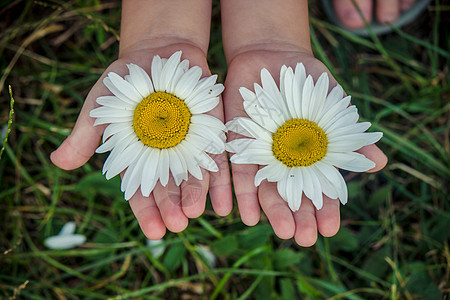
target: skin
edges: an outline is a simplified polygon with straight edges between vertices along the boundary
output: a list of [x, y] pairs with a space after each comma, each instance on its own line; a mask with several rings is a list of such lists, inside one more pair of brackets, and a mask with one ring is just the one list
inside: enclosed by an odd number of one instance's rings
[[401, 13], [410, 9], [414, 4], [414, 0], [377, 0], [375, 4], [375, 0], [333, 0], [333, 6], [337, 16], [342, 25], [350, 29], [356, 29], [364, 27], [364, 22], [361, 17], [353, 2], [360, 8], [361, 12], [368, 23], [372, 22], [372, 15], [374, 8], [375, 10], [376, 19], [383, 24], [391, 23], [397, 20], [400, 14]]
[[[253, 82], [260, 82], [260, 69], [266, 67], [277, 81], [282, 64], [294, 67], [298, 61], [305, 65], [307, 73], [311, 73], [315, 80], [324, 72], [329, 72], [323, 64], [313, 57], [310, 43], [307, 1], [285, 0], [259, 0], [257, 5], [252, 0], [228, 0], [221, 2], [223, 44], [228, 66], [227, 77], [225, 83], [226, 88], [223, 95], [226, 122], [238, 116], [246, 116], [238, 89], [243, 86], [253, 90]], [[275, 183], [263, 181], [258, 189], [254, 185], [254, 176], [260, 166], [232, 164], [232, 174], [235, 192], [242, 220], [245, 224], [252, 226], [258, 223], [260, 218], [260, 205], [268, 218], [277, 236], [282, 239], [294, 238], [299, 245], [307, 247], [315, 244], [318, 234], [328, 237], [336, 234], [340, 227], [339, 200], [325, 198], [322, 210], [316, 210], [310, 200], [303, 195], [302, 203], [300, 209], [294, 213], [290, 210], [287, 204], [278, 194]], [[359, 150], [377, 165], [371, 172], [376, 172], [385, 166], [387, 158], [378, 147], [371, 145]], [[337, 84], [330, 74], [330, 89]], [[229, 140], [237, 138], [237, 134], [229, 133]]]
[[[102, 83], [103, 78], [112, 71], [122, 76], [128, 73], [126, 64], [132, 62], [149, 71], [154, 54], [167, 58], [178, 49], [183, 51], [183, 58], [190, 59], [190, 66], [197, 65], [202, 68], [204, 77], [211, 75], [206, 60], [209, 37], [211, 10], [211, 1], [201, 0], [176, 0], [168, 1], [146, 0], [123, 0], [119, 58], [111, 64], [90, 91], [71, 134], [51, 156], [52, 163], [65, 170], [75, 169], [87, 162], [98, 146], [105, 127], [93, 127], [94, 119], [89, 117], [89, 111], [98, 106], [95, 101], [97, 97], [112, 94]], [[324, 65], [313, 57], [310, 45], [307, 0], [261, 0], [257, 2], [249, 0], [229, 0], [221, 2], [224, 51], [227, 59], [228, 69], [223, 100], [210, 114], [226, 122], [238, 116], [246, 116], [238, 89], [241, 85], [252, 89], [253, 82], [260, 82], [260, 70], [265, 66], [276, 78], [282, 64], [293, 66], [300, 60], [316, 80], [322, 72], [328, 72]], [[205, 172], [202, 182], [191, 177], [178, 188], [171, 179], [166, 187], [156, 186], [150, 197], [143, 197], [138, 191], [129, 202], [144, 234], [151, 239], [160, 239], [166, 231], [179, 232], [186, 228], [189, 218], [196, 218], [203, 213], [208, 191], [215, 212], [222, 216], [229, 214], [232, 208], [231, 182], [226, 154], [212, 156], [221, 170], [216, 173]], [[312, 246], [316, 241], [318, 232], [325, 236], [332, 236], [338, 231], [340, 223], [339, 200], [325, 198], [323, 208], [317, 212], [310, 200], [304, 197], [300, 209], [293, 214], [277, 192], [275, 184], [264, 181], [258, 189], [253, 182], [258, 166], [232, 165], [235, 192], [242, 221], [249, 226], [257, 224], [260, 218], [260, 206], [266, 214], [276, 234], [283, 239], [294, 238], [300, 246]], [[359, 150], [378, 165], [371, 172], [379, 171], [387, 162], [386, 156], [374, 145]], [[337, 83], [330, 75], [331, 88]], [[237, 138], [231, 133], [229, 139]]]
[[[94, 118], [89, 117], [89, 111], [98, 106], [95, 101], [98, 96], [113, 95], [103, 84], [102, 79], [111, 71], [123, 76], [129, 73], [126, 64], [132, 62], [142, 67], [149, 73], [153, 55], [159, 55], [165, 59], [178, 50], [183, 50], [182, 59], [189, 59], [191, 66], [197, 65], [203, 69], [203, 76], [211, 75], [206, 60], [210, 31], [211, 1], [199, 0], [184, 1], [180, 0], [165, 1], [149, 0], [124, 0], [122, 9], [121, 38], [118, 59], [110, 65], [89, 92], [72, 133], [51, 156], [52, 163], [63, 169], [70, 170], [82, 166], [94, 153], [100, 142], [105, 126], [93, 126]], [[204, 211], [208, 190], [215, 213], [221, 216], [228, 215], [232, 208], [232, 196], [228, 162], [225, 152], [221, 155], [212, 155], [220, 170], [216, 173], [203, 172], [203, 181], [190, 177], [178, 187], [171, 178], [167, 186], [163, 187], [158, 183], [150, 197], [143, 197], [139, 190], [129, 201], [131, 208], [137, 219], [144, 234], [151, 239], [159, 239], [163, 237], [167, 229], [173, 232], [183, 231], [188, 226], [188, 219], [199, 217]], [[223, 120], [223, 106], [220, 102], [209, 114]]]

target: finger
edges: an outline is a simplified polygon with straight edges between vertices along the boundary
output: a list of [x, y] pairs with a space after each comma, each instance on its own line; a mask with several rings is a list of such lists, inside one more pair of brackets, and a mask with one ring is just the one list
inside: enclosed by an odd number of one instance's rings
[[376, 10], [376, 15], [379, 22], [383, 24], [387, 23], [391, 23], [397, 20], [399, 16], [399, 12], [400, 8], [399, 4], [399, 0], [379, 0], [377, 1]]
[[167, 185], [164, 187], [158, 182], [153, 191], [153, 195], [157, 206], [158, 206], [163, 221], [168, 230], [175, 232], [181, 232], [187, 227], [188, 223], [188, 219], [183, 212], [181, 205], [181, 196], [180, 187], [176, 185], [171, 175]]
[[254, 184], [254, 180], [258, 167], [255, 165], [244, 165], [232, 164], [232, 171], [234, 188], [239, 210], [243, 223], [249, 226], [254, 226], [259, 222], [260, 216], [260, 210], [258, 198], [257, 193], [257, 188]]
[[[223, 154], [210, 155], [216, 163], [219, 170], [216, 172], [210, 172], [209, 192], [212, 206], [214, 210], [218, 215], [222, 216], [226, 216], [231, 212], [233, 203], [231, 184], [230, 169], [226, 152], [221, 153]], [[223, 122], [224, 118], [223, 102], [220, 98], [219, 104], [212, 110], [207, 114], [209, 114], [217, 118]]]
[[401, 11], [406, 11], [410, 9], [414, 4], [415, 1], [413, 0], [400, 0], [400, 7]]
[[[333, 0], [333, 6], [335, 11], [338, 19], [343, 26], [350, 29], [356, 29], [364, 27], [364, 22], [359, 13], [357, 9], [351, 0]], [[356, 5], [358, 6], [362, 14], [368, 23], [370, 23], [372, 19], [373, 0], [355, 0]]]
[[137, 192], [129, 201], [130, 206], [139, 224], [142, 231], [148, 239], [156, 240], [160, 239], [165, 235], [166, 229], [159, 210], [155, 202], [155, 200], [152, 194], [148, 197], [143, 197], [141, 193]]
[[317, 221], [317, 226], [319, 231], [323, 236], [328, 237], [334, 236], [338, 231], [340, 227], [340, 203], [338, 199], [331, 199], [324, 195], [323, 202], [323, 206], [320, 210], [316, 210], [315, 214]]
[[295, 223], [293, 215], [286, 202], [282, 199], [277, 190], [276, 183], [270, 183], [265, 180], [260, 185], [258, 193], [262, 210], [263, 210], [267, 217], [275, 233], [279, 238], [284, 239], [289, 239], [293, 237], [295, 232]]
[[200, 216], [205, 210], [206, 197], [208, 191], [209, 177], [208, 172], [202, 169], [203, 180], [199, 180], [194, 177], [190, 174], [187, 181], [183, 181], [181, 185], [181, 202], [182, 210], [185, 216], [189, 218], [196, 218]]
[[219, 169], [219, 172], [209, 172], [210, 176], [209, 191], [211, 201], [214, 211], [220, 216], [226, 216], [231, 212], [233, 204], [232, 199], [231, 181], [228, 160], [227, 153], [223, 153], [219, 155], [210, 155], [215, 161]]
[[294, 213], [294, 219], [296, 224], [295, 240], [300, 246], [307, 247], [314, 245], [317, 240], [317, 226], [315, 213], [315, 209], [310, 199], [309, 199], [303, 195], [301, 205], [299, 210]]
[[95, 84], [89, 93], [84, 103], [75, 125], [71, 133], [55, 151], [51, 154], [50, 158], [55, 165], [63, 169], [68, 170], [75, 169], [85, 164], [94, 153], [100, 142], [105, 126], [93, 126], [95, 119], [90, 117], [89, 114], [92, 109], [100, 106], [96, 103], [96, 99], [101, 96], [112, 95], [112, 94], [103, 83], [103, 79], [108, 74], [109, 70], [113, 70], [119, 74], [125, 74], [127, 71], [125, 64], [121, 64], [116, 62], [109, 67]]
[[364, 147], [356, 151], [357, 152], [362, 154], [375, 163], [377, 165], [372, 169], [367, 171], [367, 172], [371, 173], [379, 171], [385, 167], [388, 161], [387, 157], [376, 145], [372, 144]]

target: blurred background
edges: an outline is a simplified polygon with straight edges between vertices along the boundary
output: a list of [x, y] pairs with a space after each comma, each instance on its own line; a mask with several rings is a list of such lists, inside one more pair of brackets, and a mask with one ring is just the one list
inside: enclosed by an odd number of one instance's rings
[[[59, 1], [1, 0], [0, 6], [0, 202], [0, 298], [9, 299], [310, 299], [448, 299], [450, 268], [450, 214], [448, 208], [450, 87], [449, 82], [450, 41], [449, 2], [433, 0], [422, 15], [407, 26], [382, 36], [359, 37], [331, 24], [325, 16], [319, 1], [310, 1], [311, 36], [314, 53], [330, 70], [359, 108], [361, 119], [371, 121], [374, 130], [384, 132], [384, 137], [378, 144], [389, 157], [389, 165], [378, 174], [347, 174], [350, 201], [342, 210], [342, 226], [336, 237], [319, 239], [315, 247], [301, 248], [292, 240], [280, 240], [274, 234], [264, 215], [258, 225], [250, 228], [241, 223], [237, 206], [228, 217], [217, 218], [209, 203], [203, 216], [190, 221], [189, 227], [180, 234], [168, 233], [159, 244], [149, 244], [121, 192], [119, 178], [106, 181], [100, 172], [105, 156], [95, 155], [84, 167], [71, 171], [63, 171], [52, 165], [48, 156], [69, 134], [89, 90], [107, 66], [117, 58], [120, 21], [120, 1], [80, 0]], [[219, 1], [213, 1], [211, 40], [208, 58], [212, 72], [218, 74], [222, 83], [226, 75], [226, 64], [222, 49]], [[64, 250], [49, 249], [44, 244], [45, 239], [58, 233], [64, 224], [71, 221], [76, 223], [76, 233], [86, 236], [86, 242], [78, 247]]]

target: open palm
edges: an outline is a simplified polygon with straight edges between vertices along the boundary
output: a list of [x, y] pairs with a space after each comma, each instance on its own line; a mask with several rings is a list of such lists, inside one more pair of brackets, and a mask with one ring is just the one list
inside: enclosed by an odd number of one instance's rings
[[[185, 229], [188, 224], [188, 218], [195, 218], [201, 215], [205, 208], [206, 195], [209, 191], [213, 207], [217, 214], [226, 215], [231, 211], [232, 203], [230, 178], [226, 154], [217, 155], [211, 155], [219, 168], [218, 172], [212, 173], [202, 170], [204, 180], [199, 180], [190, 175], [188, 180], [177, 186], [172, 177], [164, 188], [159, 182], [149, 197], [144, 197], [139, 190], [129, 201], [132, 209], [145, 235], [151, 239], [158, 239], [165, 235], [166, 229], [175, 232], [179, 232]], [[183, 59], [188, 59], [191, 66], [197, 65], [203, 69], [203, 77], [211, 75], [206, 60], [205, 53], [198, 48], [185, 44], [173, 44], [160, 48], [129, 50], [107, 68], [101, 77], [92, 88], [87, 97], [74, 128], [70, 135], [56, 151], [52, 153], [51, 158], [54, 164], [64, 169], [68, 170], [80, 167], [92, 156], [99, 145], [105, 126], [93, 126], [95, 119], [88, 116], [89, 112], [98, 105], [95, 100], [101, 96], [111, 95], [111, 93], [103, 83], [103, 78], [110, 72], [116, 73], [123, 77], [128, 71], [126, 64], [133, 63], [142, 67], [149, 73], [152, 59], [155, 54], [164, 58], [168, 57], [177, 50], [183, 50]], [[223, 120], [222, 102], [209, 113], [218, 119]]]
[[[242, 220], [246, 224], [251, 226], [256, 224], [260, 218], [260, 205], [268, 218], [277, 236], [283, 239], [294, 238], [300, 246], [311, 246], [316, 242], [318, 230], [323, 236], [332, 236], [336, 234], [340, 227], [339, 200], [329, 198], [324, 195], [323, 208], [317, 211], [311, 201], [303, 195], [300, 209], [293, 213], [277, 191], [276, 183], [270, 183], [265, 179], [257, 189], [254, 184], [255, 175], [259, 167], [255, 165], [246, 165], [232, 164], [233, 183]], [[245, 87], [252, 90], [254, 82], [260, 82], [260, 72], [262, 68], [267, 68], [274, 78], [278, 81], [280, 69], [283, 64], [294, 67], [297, 62], [302, 62], [306, 69], [307, 73], [311, 74], [315, 80], [324, 72], [329, 72], [323, 64], [308, 53], [293, 51], [284, 52], [278, 51], [250, 51], [236, 56], [230, 63], [225, 84], [224, 101], [226, 122], [236, 117], [246, 116], [242, 103], [243, 101], [239, 93], [239, 87]], [[376, 146], [372, 145], [363, 148], [358, 151], [376, 163], [376, 167], [369, 172], [379, 171], [386, 163], [386, 156]], [[337, 84], [330, 74], [330, 90]], [[238, 136], [234, 134], [229, 134], [230, 141]]]

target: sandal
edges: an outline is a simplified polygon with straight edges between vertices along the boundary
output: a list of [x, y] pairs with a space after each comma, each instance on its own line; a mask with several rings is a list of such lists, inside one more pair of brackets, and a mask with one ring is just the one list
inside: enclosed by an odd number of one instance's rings
[[[381, 24], [374, 18], [370, 25], [371, 30], [374, 34], [379, 35], [385, 34], [391, 32], [393, 26], [398, 28], [408, 23], [413, 20], [421, 14], [426, 8], [431, 0], [416, 0], [414, 5], [408, 10], [402, 13], [396, 21], [389, 25]], [[368, 36], [369, 32], [366, 27], [357, 29], [349, 29], [343, 26], [338, 19], [334, 10], [332, 2], [329, 0], [322, 0], [322, 5], [328, 18], [335, 24], [344, 29], [357, 35], [364, 36]]]

